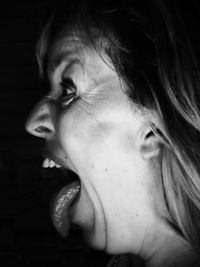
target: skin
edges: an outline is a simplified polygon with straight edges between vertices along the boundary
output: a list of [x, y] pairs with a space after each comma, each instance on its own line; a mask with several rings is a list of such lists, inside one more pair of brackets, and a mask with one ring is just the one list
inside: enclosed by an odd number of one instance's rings
[[[63, 167], [71, 169], [80, 176], [81, 186], [80, 198], [73, 209], [71, 220], [82, 227], [87, 241], [92, 247], [105, 250], [110, 253], [131, 253], [139, 255], [145, 260], [148, 266], [160, 266], [166, 256], [168, 251], [170, 256], [177, 253], [177, 246], [180, 251], [190, 249], [189, 245], [173, 231], [166, 221], [168, 216], [164, 202], [158, 157], [160, 151], [159, 140], [151, 132], [146, 116], [130, 101], [125, 93], [126, 87], [115, 72], [114, 68], [105, 55], [100, 57], [94, 49], [87, 48], [78, 40], [72, 40], [69, 36], [58, 40], [53, 46], [50, 51], [48, 74], [50, 85], [48, 97], [43, 98], [34, 109], [27, 122], [26, 129], [33, 135], [44, 138], [48, 147]], [[63, 76], [73, 79], [79, 98], [69, 103], [65, 98], [65, 94], [60, 85]], [[152, 116], [150, 110], [148, 116]]]

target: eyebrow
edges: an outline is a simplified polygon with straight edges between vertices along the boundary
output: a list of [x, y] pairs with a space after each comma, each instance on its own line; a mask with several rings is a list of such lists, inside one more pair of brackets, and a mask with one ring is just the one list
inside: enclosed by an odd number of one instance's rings
[[67, 63], [67, 65], [71, 65], [75, 63], [78, 63], [82, 65], [81, 60], [77, 57], [77, 53], [73, 52], [69, 50], [70, 51], [62, 51], [57, 54], [56, 55], [53, 59], [49, 65], [48, 69], [50, 72], [54, 72], [57, 67], [64, 61], [68, 62]]

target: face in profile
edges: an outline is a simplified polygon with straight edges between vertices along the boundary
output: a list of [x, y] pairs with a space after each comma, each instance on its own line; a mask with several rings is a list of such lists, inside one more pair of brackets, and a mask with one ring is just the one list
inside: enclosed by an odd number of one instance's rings
[[159, 235], [159, 228], [157, 222], [160, 199], [160, 184], [156, 178], [157, 172], [157, 165], [152, 163], [153, 159], [158, 153], [158, 149], [151, 140], [150, 130], [145, 117], [139, 108], [131, 102], [126, 94], [126, 86], [122, 79], [118, 76], [110, 60], [103, 54], [98, 53], [95, 49], [84, 46], [78, 38], [65, 37], [58, 40], [51, 48], [49, 55], [47, 72], [50, 86], [48, 96], [43, 98], [36, 106], [30, 115], [26, 128], [33, 135], [44, 138], [45, 151], [44, 167], [59, 167], [69, 169], [78, 175], [79, 180], [69, 185], [66, 177], [66, 186], [57, 196], [53, 210], [53, 220], [57, 230], [66, 235], [69, 229], [70, 222], [77, 224], [82, 228], [87, 241], [92, 247], [102, 249], [112, 253], [125, 252], [131, 252], [138, 253], [142, 246], [146, 244], [146, 237], [149, 243], [155, 230]]

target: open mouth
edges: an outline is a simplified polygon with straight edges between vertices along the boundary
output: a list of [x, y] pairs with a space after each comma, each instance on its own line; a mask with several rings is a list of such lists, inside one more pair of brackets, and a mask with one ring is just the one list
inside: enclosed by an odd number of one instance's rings
[[[72, 210], [78, 201], [80, 193], [81, 186], [80, 185], [80, 180], [79, 178], [74, 172], [70, 171], [70, 176], [68, 171], [69, 180], [67, 176], [66, 179], [67, 185], [66, 185], [57, 193], [53, 199], [51, 206], [51, 217], [53, 224], [58, 232], [61, 236], [65, 237], [68, 236], [71, 219]], [[43, 161], [43, 167], [46, 168], [61, 168], [61, 170], [63, 170], [62, 166], [51, 159], [47, 158]]]

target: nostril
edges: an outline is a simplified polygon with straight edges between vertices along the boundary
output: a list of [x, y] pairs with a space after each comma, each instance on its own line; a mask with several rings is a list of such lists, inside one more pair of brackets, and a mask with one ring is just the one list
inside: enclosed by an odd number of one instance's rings
[[52, 132], [50, 129], [44, 126], [40, 126], [36, 128], [35, 127], [35, 132], [39, 133], [43, 133], [48, 134]]

